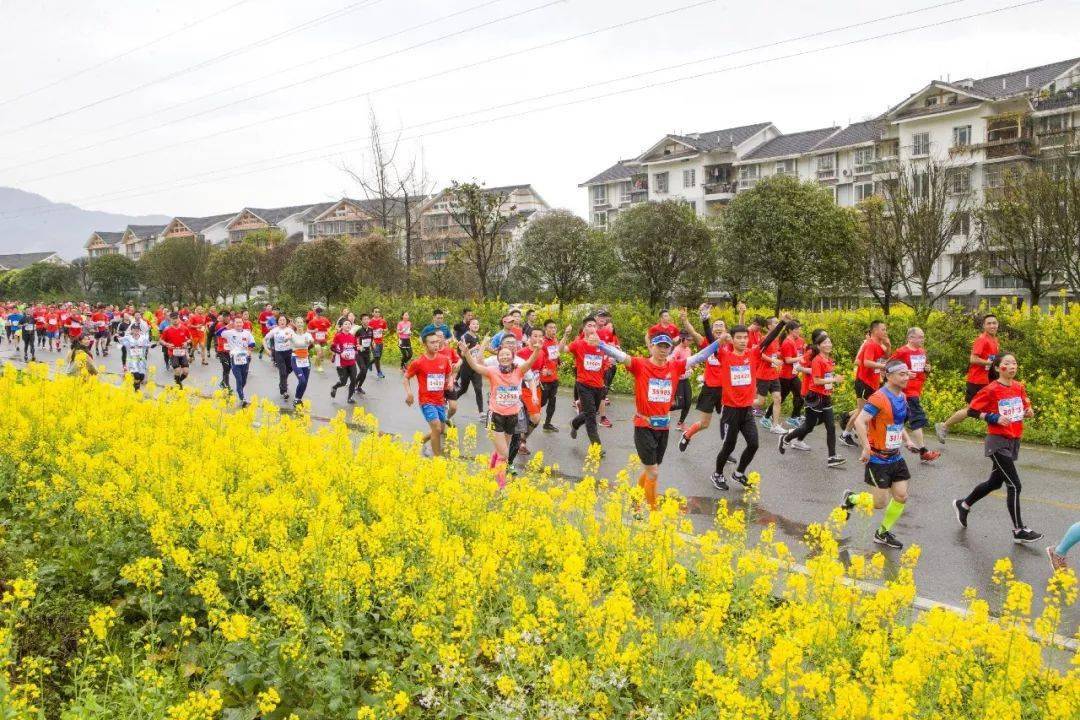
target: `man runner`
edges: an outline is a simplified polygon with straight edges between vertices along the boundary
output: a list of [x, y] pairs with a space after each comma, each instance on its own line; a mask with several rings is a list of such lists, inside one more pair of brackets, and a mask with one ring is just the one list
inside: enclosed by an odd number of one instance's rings
[[[970, 353], [965, 398], [969, 404], [979, 392], [998, 376], [994, 369], [995, 360], [1001, 352], [998, 338], [999, 320], [994, 314], [987, 314], [982, 321], [982, 333], [975, 339]], [[969, 407], [955, 411], [945, 422], [935, 424], [935, 434], [940, 443], [944, 444], [950, 428], [969, 416]]]
[[904, 389], [908, 405], [907, 426], [911, 438], [917, 448], [922, 462], [929, 463], [939, 458], [941, 453], [925, 448], [923, 429], [930, 424], [921, 405], [921, 394], [930, 366], [926, 357], [924, 331], [918, 327], [910, 327], [907, 332], [905, 345], [900, 346], [889, 359], [903, 362], [909, 369], [910, 378]]
[[179, 322], [179, 312], [173, 311], [169, 316], [170, 323], [160, 334], [161, 345], [167, 350], [169, 357], [169, 365], [173, 370], [175, 383], [178, 387], [183, 388], [183, 381], [187, 378], [189, 370], [189, 348], [191, 341], [191, 334], [187, 327]]
[[444, 340], [434, 330], [422, 336], [424, 352], [410, 363], [403, 377], [403, 384], [406, 394], [405, 403], [411, 407], [414, 402], [414, 396], [411, 389], [410, 378], [417, 377], [419, 405], [425, 421], [429, 424], [432, 454], [436, 456], [442, 455], [442, 438], [447, 419], [445, 392], [452, 369], [450, 359], [438, 353]]
[[[885, 321], [875, 320], [870, 324], [867, 336], [856, 356], [856, 366], [854, 387], [857, 406], [859, 401], [867, 400], [880, 386], [881, 371], [885, 368], [885, 362], [890, 353], [890, 344]], [[858, 447], [858, 443], [852, 435], [857, 411], [845, 416], [842, 421], [845, 427], [839, 438], [842, 443], [851, 447]]]

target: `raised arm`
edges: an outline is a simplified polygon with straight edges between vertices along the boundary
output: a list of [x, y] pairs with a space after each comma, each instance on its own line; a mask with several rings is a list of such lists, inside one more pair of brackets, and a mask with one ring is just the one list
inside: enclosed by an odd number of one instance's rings
[[715, 353], [716, 353], [720, 346], [720, 340], [718, 339], [711, 342], [709, 345], [687, 359], [686, 366], [688, 368], [692, 367], [702, 362]]
[[573, 325], [568, 325], [565, 329], [564, 333], [560, 341], [558, 350], [560, 355], [564, 353], [569, 342], [570, 337], [573, 329]]
[[[703, 338], [703, 336], [694, 329], [688, 318], [686, 311], [684, 309], [680, 314], [680, 319], [683, 327], [694, 340], [694, 342], [700, 345]], [[707, 323], [708, 315], [706, 314], [701, 316], [703, 323]]]
[[[471, 350], [463, 345], [465, 344], [460, 342], [459, 347], [460, 350], [459, 355], [463, 362], [467, 363], [477, 374], [482, 376], [486, 374], [485, 366], [476, 361]], [[482, 347], [488, 344], [488, 338], [484, 338], [477, 346]]]
[[523, 374], [527, 373], [533, 366], [539, 357], [542, 351], [542, 347], [534, 347], [532, 353], [520, 367]]
[[600, 341], [598, 347], [602, 353], [614, 359], [617, 363], [629, 366], [632, 361], [632, 357], [619, 348]]

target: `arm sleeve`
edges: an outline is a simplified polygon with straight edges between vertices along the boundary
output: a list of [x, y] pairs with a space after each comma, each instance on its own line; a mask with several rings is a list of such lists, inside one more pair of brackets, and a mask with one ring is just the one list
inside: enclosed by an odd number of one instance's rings
[[624, 364], [628, 360], [629, 356], [619, 348], [609, 345], [601, 340], [598, 346], [601, 351], [618, 362]]
[[692, 367], [702, 362], [715, 353], [716, 353], [719, 348], [719, 340], [713, 340], [708, 346], [688, 358], [686, 364], [688, 368]]

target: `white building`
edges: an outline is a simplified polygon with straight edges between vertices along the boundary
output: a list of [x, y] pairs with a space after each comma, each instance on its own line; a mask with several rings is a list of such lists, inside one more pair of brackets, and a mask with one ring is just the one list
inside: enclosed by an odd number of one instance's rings
[[586, 215], [594, 227], [606, 227], [617, 216], [619, 212], [633, 204], [648, 201], [648, 175], [635, 160], [621, 160], [578, 186], [588, 188]]
[[[451, 253], [467, 236], [465, 232], [454, 220], [448, 189], [427, 198], [419, 207], [420, 235], [422, 251], [421, 262], [431, 265], [444, 264]], [[512, 254], [516, 244], [531, 220], [550, 209], [549, 205], [530, 184], [483, 188], [484, 193], [506, 195], [499, 212], [509, 218], [504, 231], [509, 234], [509, 250]]]
[[38, 252], [7, 254], [0, 255], [0, 272], [23, 269], [37, 263], [47, 263], [67, 267], [69, 263], [63, 259], [60, 255], [52, 251], [45, 251], [43, 252]]
[[819, 170], [825, 165], [819, 165], [817, 160], [809, 154], [817, 145], [836, 134], [840, 130], [837, 126], [819, 129], [778, 135], [757, 146], [734, 163], [737, 173], [737, 192], [743, 192], [752, 188], [760, 179], [774, 175], [787, 175], [802, 179], [817, 179]]
[[161, 235], [165, 229], [166, 225], [128, 225], [123, 234], [122, 242], [123, 252], [128, 258], [136, 261], [159, 241]]
[[308, 235], [312, 220], [336, 203], [325, 202], [275, 208], [253, 208], [247, 207], [230, 220], [226, 227], [228, 243], [239, 243], [250, 233], [261, 230], [272, 230], [280, 232], [285, 242], [303, 242], [311, 239]]
[[223, 244], [228, 240], [228, 225], [232, 219], [236, 217], [236, 213], [204, 217], [174, 217], [166, 226], [160, 236], [161, 240], [178, 237], [195, 237], [214, 245]]
[[122, 247], [123, 232], [94, 231], [85, 244], [88, 257], [92, 259], [106, 255], [113, 254], [120, 254]]

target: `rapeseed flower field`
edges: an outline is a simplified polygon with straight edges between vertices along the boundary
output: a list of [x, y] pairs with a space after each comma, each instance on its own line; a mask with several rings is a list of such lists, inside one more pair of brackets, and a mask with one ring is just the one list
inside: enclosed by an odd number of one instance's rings
[[[1080, 712], [1080, 664], [1050, 668], [1043, 657], [1064, 608], [1077, 600], [1076, 574], [1059, 573], [1038, 590], [1015, 580], [1007, 560], [994, 569], [999, 598], [971, 598], [967, 616], [941, 609], [914, 614], [916, 546], [905, 551], [898, 576], [884, 580], [881, 555], [841, 563], [836, 543], [843, 511], [810, 528], [806, 573], [793, 572], [792, 552], [769, 531], [750, 545], [745, 512], [720, 505], [714, 530], [694, 537], [673, 492], [651, 513], [625, 472], [610, 481], [592, 476], [568, 486], [535, 454], [528, 472], [500, 491], [490, 471], [474, 458], [476, 435], [453, 438], [458, 457], [423, 458], [417, 442], [378, 434], [376, 419], [358, 410], [354, 418], [372, 432], [352, 433], [341, 414], [324, 428], [264, 405], [234, 413], [223, 396], [207, 401], [170, 389], [151, 399], [84, 375], [48, 377], [48, 367], [18, 371], [9, 366], [0, 375], [0, 503], [0, 718], [167, 718], [171, 720], [455, 718], [609, 719], [798, 718], [1076, 718]], [[1031, 616], [1034, 591], [1047, 597], [1045, 612]], [[876, 580], [883, 589], [869, 592], [853, 580]]]

